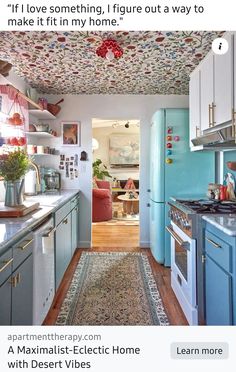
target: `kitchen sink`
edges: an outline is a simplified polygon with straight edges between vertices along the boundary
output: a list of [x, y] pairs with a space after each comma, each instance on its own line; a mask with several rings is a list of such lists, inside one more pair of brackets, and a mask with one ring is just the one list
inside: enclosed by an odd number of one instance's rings
[[26, 201], [32, 201], [39, 202], [41, 206], [49, 206], [53, 205], [59, 201], [62, 197], [62, 195], [54, 194], [41, 194], [33, 196], [28, 196], [26, 197]]

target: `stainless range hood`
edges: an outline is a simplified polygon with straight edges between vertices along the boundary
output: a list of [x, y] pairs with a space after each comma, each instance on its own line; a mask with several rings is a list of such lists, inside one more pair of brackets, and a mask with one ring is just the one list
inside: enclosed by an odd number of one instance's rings
[[203, 135], [195, 138], [191, 140], [194, 146], [192, 149], [193, 151], [206, 150], [217, 151], [232, 150], [236, 150], [236, 143], [235, 138], [232, 134], [232, 123], [230, 122], [231, 123], [226, 123], [203, 131]]

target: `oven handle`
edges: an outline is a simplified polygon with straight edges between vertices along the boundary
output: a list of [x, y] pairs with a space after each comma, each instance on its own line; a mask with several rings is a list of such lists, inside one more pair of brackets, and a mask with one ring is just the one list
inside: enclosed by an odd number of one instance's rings
[[176, 240], [179, 245], [183, 248], [187, 250], [191, 250], [189, 248], [189, 243], [187, 241], [183, 241], [174, 230], [171, 225], [167, 226], [166, 225], [166, 229], [170, 234], [173, 238], [175, 240]]

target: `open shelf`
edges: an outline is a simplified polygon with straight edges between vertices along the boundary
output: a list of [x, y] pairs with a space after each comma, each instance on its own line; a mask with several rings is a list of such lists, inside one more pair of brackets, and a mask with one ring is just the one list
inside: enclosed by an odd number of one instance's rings
[[59, 156], [59, 154], [54, 154], [46, 153], [38, 154], [40, 153], [36, 153], [32, 154], [28, 154], [28, 156], [34, 156], [32, 157], [37, 156]]
[[52, 120], [56, 119], [56, 117], [48, 111], [47, 110], [33, 109], [29, 109], [29, 114], [30, 114], [37, 118], [41, 120], [44, 119]]
[[26, 135], [28, 135], [36, 137], [46, 137], [50, 138], [55, 137], [57, 137], [48, 132], [39, 132], [35, 131], [37, 132], [25, 132]]

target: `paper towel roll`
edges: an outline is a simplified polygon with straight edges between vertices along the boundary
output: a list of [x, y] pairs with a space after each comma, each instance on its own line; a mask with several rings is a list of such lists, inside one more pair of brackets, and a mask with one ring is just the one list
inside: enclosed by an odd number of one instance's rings
[[36, 194], [36, 172], [34, 170], [30, 170], [26, 173], [25, 178], [25, 193], [28, 194]]

